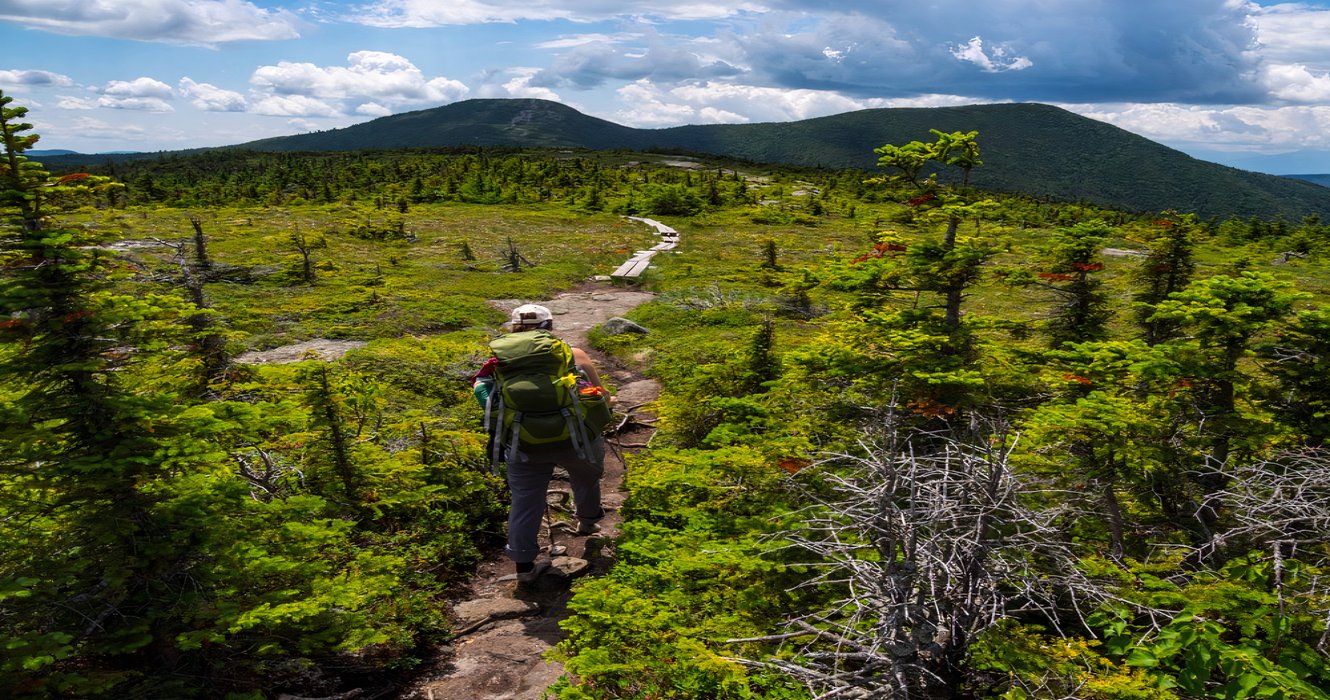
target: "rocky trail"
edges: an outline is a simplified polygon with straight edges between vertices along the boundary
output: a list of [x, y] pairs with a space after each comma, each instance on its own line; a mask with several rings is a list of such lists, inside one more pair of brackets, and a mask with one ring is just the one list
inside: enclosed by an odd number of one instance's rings
[[[574, 346], [583, 347], [587, 344], [586, 334], [589, 329], [614, 317], [619, 316], [653, 298], [651, 293], [621, 289], [599, 284], [589, 283], [572, 291], [560, 294], [550, 300], [539, 302], [552, 310], [560, 336]], [[234, 361], [245, 364], [283, 364], [315, 358], [325, 361], [338, 360], [350, 351], [367, 345], [366, 341], [317, 338], [265, 350], [248, 351], [237, 356]], [[505, 312], [527, 302], [516, 299], [490, 300], [491, 305]]]
[[[616, 537], [621, 520], [619, 511], [625, 497], [623, 451], [616, 445], [609, 445], [606, 454], [602, 493], [607, 515], [597, 536], [577, 537], [573, 532], [568, 482], [558, 469], [549, 489], [550, 512], [542, 532], [542, 545], [555, 563], [530, 590], [517, 590], [512, 564], [499, 550], [492, 553], [479, 567], [465, 594], [454, 606], [455, 637], [398, 697], [425, 700], [538, 700], [563, 673], [562, 665], [545, 660], [544, 654], [563, 638], [558, 624], [569, 615], [570, 582], [579, 576], [604, 574], [614, 561]], [[540, 302], [555, 314], [555, 334], [591, 354], [617, 392], [616, 418], [624, 419], [624, 428], [614, 439], [625, 444], [644, 444], [652, 431], [651, 406], [660, 391], [658, 383], [585, 346], [589, 329], [652, 299], [653, 295], [593, 283]], [[506, 311], [528, 300], [495, 300], [490, 303]]]

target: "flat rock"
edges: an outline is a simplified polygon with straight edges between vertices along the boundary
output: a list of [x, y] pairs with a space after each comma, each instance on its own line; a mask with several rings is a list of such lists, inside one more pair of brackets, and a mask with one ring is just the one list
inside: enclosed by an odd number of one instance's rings
[[106, 245], [94, 246], [93, 247], [109, 250], [120, 251], [129, 251], [133, 250], [162, 248], [167, 247], [162, 243], [155, 240], [135, 240], [131, 239], [120, 241]]
[[364, 347], [367, 343], [363, 341], [315, 339], [262, 351], [252, 351], [241, 354], [234, 359], [241, 364], [282, 364], [311, 359], [330, 361], [339, 359], [352, 350]]
[[660, 384], [654, 380], [647, 379], [629, 383], [619, 387], [616, 394], [618, 407], [625, 409], [628, 407], [648, 403], [655, 400], [658, 396], [660, 391]]
[[551, 567], [547, 574], [570, 579], [575, 578], [586, 572], [589, 565], [587, 560], [579, 558], [567, 556], [557, 556], [552, 559], [551, 563]]
[[1104, 248], [1101, 252], [1103, 255], [1111, 257], [1146, 257], [1150, 253], [1147, 251], [1126, 249], [1110, 248]]
[[460, 626], [466, 626], [488, 620], [499, 620], [517, 618], [537, 613], [540, 607], [533, 602], [508, 598], [486, 598], [466, 601], [458, 604], [454, 609], [454, 613]]
[[612, 277], [608, 275], [596, 275], [589, 279], [594, 282], [612, 282]]

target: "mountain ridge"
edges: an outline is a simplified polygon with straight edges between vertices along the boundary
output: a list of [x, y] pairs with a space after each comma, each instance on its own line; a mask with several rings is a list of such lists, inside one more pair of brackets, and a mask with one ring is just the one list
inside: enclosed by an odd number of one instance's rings
[[932, 138], [928, 129], [979, 131], [985, 165], [973, 171], [972, 184], [982, 188], [1091, 203], [1134, 211], [1177, 209], [1207, 216], [1251, 216], [1299, 218], [1310, 213], [1330, 217], [1330, 189], [1309, 182], [1252, 172], [1204, 161], [1109, 124], [1081, 116], [1055, 106], [1033, 103], [1009, 103], [950, 107], [869, 109], [796, 121], [741, 124], [689, 125], [659, 129], [638, 129], [588, 115], [561, 103], [530, 98], [467, 100], [433, 108], [391, 115], [343, 128], [246, 142], [230, 147], [263, 151], [336, 151], [425, 147], [488, 146], [686, 151], [761, 162], [820, 167], [874, 169], [874, 146]]

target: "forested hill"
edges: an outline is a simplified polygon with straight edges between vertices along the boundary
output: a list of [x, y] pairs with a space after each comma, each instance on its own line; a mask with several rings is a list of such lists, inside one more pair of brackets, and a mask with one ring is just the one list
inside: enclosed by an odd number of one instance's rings
[[243, 148], [272, 151], [333, 151], [445, 146], [579, 147], [592, 149], [641, 148], [649, 139], [643, 136], [653, 131], [636, 129], [586, 115], [570, 107], [551, 101], [531, 99], [474, 99], [425, 110], [392, 115], [344, 128], [262, 140], [241, 144]]
[[874, 167], [874, 146], [929, 138], [929, 129], [979, 131], [986, 164], [975, 171], [973, 184], [986, 188], [1088, 202], [1136, 211], [1177, 209], [1207, 216], [1250, 216], [1299, 218], [1314, 213], [1330, 216], [1330, 189], [1291, 179], [1244, 171], [1196, 159], [1122, 129], [1051, 106], [1038, 104], [1005, 104], [931, 108], [873, 109], [793, 122], [732, 125], [701, 125], [652, 130], [636, 129], [588, 116], [559, 103], [530, 99], [474, 99], [426, 110], [389, 116], [347, 128], [255, 141], [241, 147], [272, 151], [335, 151], [377, 148], [490, 145], [686, 151], [744, 158], [752, 161], [833, 167]]

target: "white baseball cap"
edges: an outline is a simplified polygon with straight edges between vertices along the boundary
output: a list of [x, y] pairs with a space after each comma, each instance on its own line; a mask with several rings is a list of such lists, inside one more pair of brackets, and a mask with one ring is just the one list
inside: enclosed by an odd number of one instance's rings
[[509, 326], [513, 328], [529, 326], [536, 326], [546, 321], [552, 321], [553, 313], [546, 307], [535, 304], [525, 304], [513, 309], [510, 315]]

